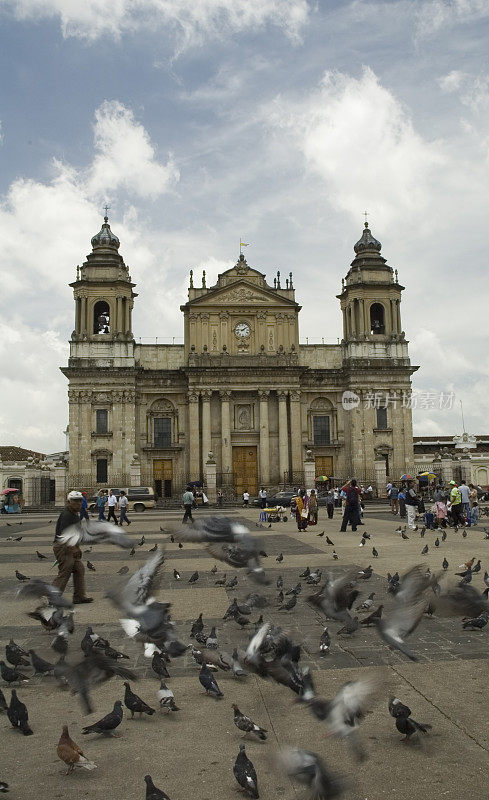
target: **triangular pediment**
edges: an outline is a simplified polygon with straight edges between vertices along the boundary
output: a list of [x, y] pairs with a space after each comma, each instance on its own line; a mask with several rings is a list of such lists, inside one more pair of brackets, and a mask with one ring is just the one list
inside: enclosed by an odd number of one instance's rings
[[217, 286], [209, 290], [203, 295], [188, 302], [187, 306], [196, 307], [222, 305], [222, 306], [235, 305], [264, 305], [278, 307], [282, 306], [292, 307], [296, 307], [297, 304], [293, 301], [282, 295], [278, 294], [276, 290], [267, 289], [257, 285], [251, 281], [241, 278], [239, 278], [226, 286]]

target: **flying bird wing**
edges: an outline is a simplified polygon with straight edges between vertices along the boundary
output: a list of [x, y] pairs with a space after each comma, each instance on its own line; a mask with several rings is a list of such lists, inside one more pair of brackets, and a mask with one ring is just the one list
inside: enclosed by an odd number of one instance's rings
[[61, 543], [69, 546], [73, 546], [81, 544], [95, 544], [105, 542], [124, 548], [131, 548], [134, 542], [122, 533], [120, 529], [111, 523], [102, 521], [81, 521], [68, 527], [59, 535], [58, 540]]

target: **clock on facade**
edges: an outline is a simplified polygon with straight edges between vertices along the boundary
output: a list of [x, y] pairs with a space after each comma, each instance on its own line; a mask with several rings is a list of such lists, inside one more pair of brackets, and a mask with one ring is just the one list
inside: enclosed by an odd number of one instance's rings
[[245, 322], [240, 322], [236, 324], [234, 329], [235, 335], [240, 338], [247, 338], [250, 334], [250, 326]]

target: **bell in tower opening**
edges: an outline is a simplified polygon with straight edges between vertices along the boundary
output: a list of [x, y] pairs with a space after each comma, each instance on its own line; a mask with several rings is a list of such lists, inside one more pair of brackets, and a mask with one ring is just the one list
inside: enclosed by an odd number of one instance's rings
[[110, 311], [108, 303], [102, 300], [96, 303], [94, 307], [94, 327], [93, 332], [96, 334], [106, 334], [110, 333]]
[[382, 304], [378, 303], [373, 303], [370, 308], [370, 325], [371, 333], [376, 334], [385, 334], [384, 309]]

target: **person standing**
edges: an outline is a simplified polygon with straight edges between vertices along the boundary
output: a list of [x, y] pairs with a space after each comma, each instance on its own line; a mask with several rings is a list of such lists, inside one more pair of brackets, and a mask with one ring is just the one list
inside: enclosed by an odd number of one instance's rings
[[329, 519], [332, 519], [334, 514], [335, 501], [333, 492], [331, 490], [327, 492], [326, 503], [327, 515]]
[[266, 508], [267, 502], [267, 492], [265, 488], [261, 487], [259, 492], [259, 496], [261, 501], [261, 507], [262, 509]]
[[469, 503], [470, 495], [470, 490], [464, 480], [462, 480], [458, 487], [461, 497], [462, 507], [463, 513], [468, 520], [470, 513], [470, 501]]
[[436, 522], [440, 527], [445, 528], [447, 523], [447, 516], [446, 497], [445, 493], [440, 485], [437, 485], [435, 489], [433, 497], [434, 501], [435, 509]]
[[80, 520], [84, 519], [89, 520], [88, 508], [88, 504], [86, 496], [86, 492], [82, 492], [82, 505], [80, 511]]
[[337, 507], [341, 506], [340, 505], [340, 494], [337, 488], [334, 488], [333, 493], [334, 505]]
[[127, 515], [128, 500], [124, 490], [120, 490], [119, 503], [120, 515], [119, 524], [121, 528], [124, 520], [129, 526], [132, 522], [128, 520]]
[[452, 479], [449, 484], [452, 487], [450, 492], [451, 512], [452, 519], [454, 525], [463, 525], [464, 521], [462, 515], [463, 506], [462, 505], [462, 498], [457, 483]]
[[393, 483], [390, 490], [389, 497], [390, 499], [391, 513], [395, 515], [399, 514], [399, 490], [397, 486]]
[[410, 529], [417, 530], [416, 517], [418, 502], [418, 498], [414, 489], [412, 480], [407, 480], [407, 488], [405, 492], [405, 503], [407, 515], [407, 522]]
[[248, 490], [246, 489], [243, 493], [243, 505], [244, 507], [248, 507], [249, 503], [249, 500], [250, 496]]
[[472, 509], [475, 503], [478, 503], [478, 494], [477, 489], [471, 482], [469, 485], [469, 501], [470, 509]]
[[182, 523], [186, 523], [188, 521], [193, 522], [192, 512], [192, 508], [194, 501], [194, 496], [190, 485], [188, 485], [182, 497], [182, 502], [185, 510], [183, 518]]
[[318, 521], [318, 503], [315, 489], [312, 489], [308, 501], [308, 522], [312, 525], [316, 525]]
[[218, 507], [222, 507], [223, 503], [223, 494], [221, 489], [220, 488], [217, 492], [217, 505]]
[[109, 521], [112, 519], [117, 526], [118, 522], [115, 512], [117, 505], [117, 498], [112, 492], [112, 490], [109, 491], [107, 502], [108, 506], [108, 516], [107, 520]]
[[341, 491], [345, 493], [345, 507], [340, 532], [346, 532], [347, 523], [350, 523], [352, 527], [352, 531], [355, 532], [360, 521], [360, 491], [357, 485], [356, 479], [353, 479], [343, 487]]
[[295, 499], [296, 501], [296, 519], [298, 531], [306, 530], [308, 521], [308, 503], [309, 499], [305, 488], [301, 488], [298, 493]]
[[65, 529], [79, 522], [83, 496], [80, 491], [71, 491], [67, 496], [67, 506], [59, 516], [56, 525], [53, 550], [58, 566], [58, 574], [52, 583], [63, 593], [72, 574], [73, 576], [73, 604], [91, 603], [94, 599], [86, 596], [85, 581], [85, 570], [82, 560], [82, 551], [78, 545], [70, 546], [60, 543], [60, 537]]
[[105, 520], [105, 505], [107, 501], [107, 497], [103, 489], [99, 491], [97, 498], [98, 520]]
[[398, 498], [399, 502], [399, 515], [401, 519], [405, 519], [406, 518], [406, 514], [405, 491], [403, 487], [399, 490]]

